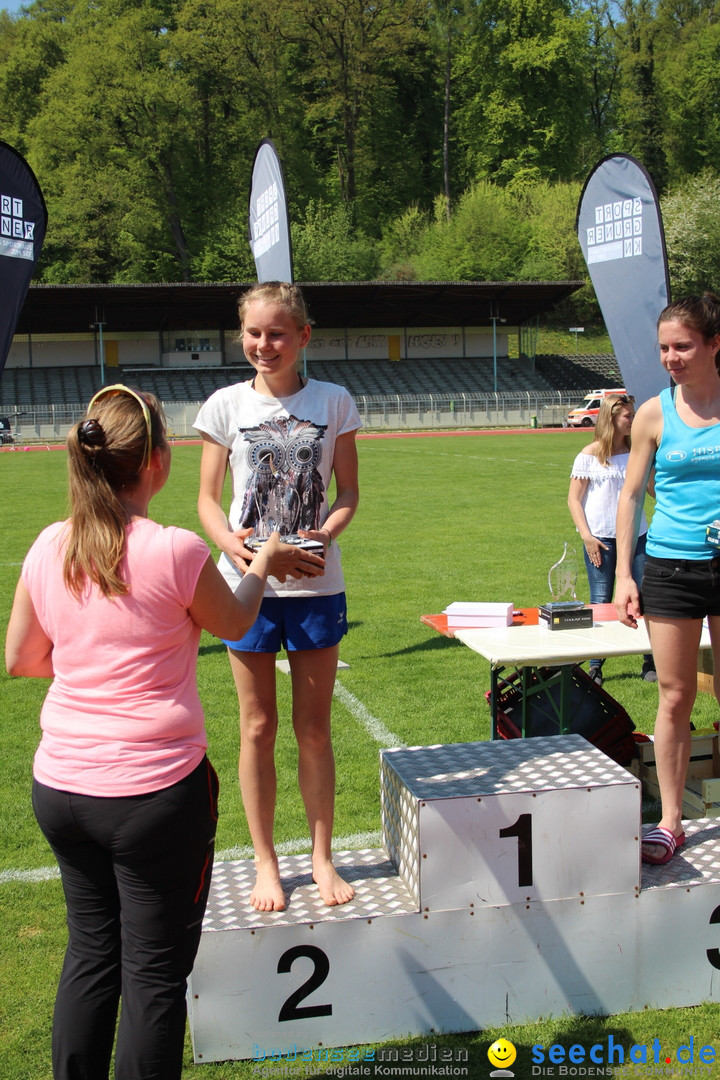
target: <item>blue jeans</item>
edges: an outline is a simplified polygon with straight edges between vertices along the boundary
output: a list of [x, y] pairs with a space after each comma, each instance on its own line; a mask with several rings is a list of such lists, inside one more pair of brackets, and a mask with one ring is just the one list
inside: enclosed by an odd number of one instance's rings
[[[597, 537], [599, 541], [606, 546], [607, 550], [601, 549], [601, 566], [596, 566], [591, 562], [586, 550], [583, 550], [589, 585], [590, 603], [610, 603], [613, 596], [617, 557], [616, 538]], [[632, 576], [639, 590], [641, 586], [646, 557], [646, 533], [638, 538], [632, 564]], [[590, 666], [602, 666], [602, 659], [591, 659]], [[651, 655], [643, 657], [646, 662], [652, 659]]]

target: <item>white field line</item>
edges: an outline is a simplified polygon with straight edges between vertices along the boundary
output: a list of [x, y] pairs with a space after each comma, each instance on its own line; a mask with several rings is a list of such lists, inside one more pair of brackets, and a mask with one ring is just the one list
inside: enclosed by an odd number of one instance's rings
[[384, 726], [382, 722], [371, 714], [358, 698], [357, 698], [336, 679], [334, 693], [337, 698], [366, 730], [370, 736], [384, 748], [405, 748], [406, 744]]
[[[58, 867], [50, 866], [28, 870], [10, 870], [0, 871], [0, 885], [15, 883], [36, 883], [58, 879], [60, 875]], [[333, 847], [335, 851], [351, 851], [378, 848], [382, 847], [382, 833], [378, 832], [361, 832], [346, 836], [333, 838]], [[276, 844], [277, 853], [282, 856], [300, 854], [310, 851], [310, 837], [301, 837]], [[236, 846], [216, 852], [215, 861], [249, 860], [254, 858], [254, 849], [250, 846]]]
[[[333, 848], [334, 852], [362, 850], [382, 847], [382, 836], [381, 831], [376, 832], [362, 832], [342, 837], [333, 837]], [[309, 836], [290, 840], [276, 844], [277, 855], [283, 856], [310, 853], [311, 847]], [[252, 846], [236, 846], [216, 853], [216, 861], [245, 860], [254, 859], [254, 850]]]
[[0, 885], [16, 882], [42, 882], [52, 880], [60, 877], [59, 869], [55, 866], [51, 866], [28, 870], [12, 870], [0, 871]]
[[[405, 747], [405, 743], [387, 729], [379, 719], [373, 716], [360, 700], [336, 680], [334, 694], [353, 716], [366, 730], [370, 736], [384, 748]], [[12, 870], [0, 871], [0, 885], [16, 882], [42, 882], [59, 878], [58, 867], [49, 866], [30, 870]], [[360, 850], [382, 846], [382, 836], [379, 832], [362, 832], [343, 837], [334, 837], [333, 846], [335, 850]], [[216, 853], [216, 860], [221, 861], [251, 859], [255, 854], [251, 846], [237, 846]], [[279, 855], [299, 854], [310, 849], [308, 838], [298, 838], [280, 843], [275, 847]]]

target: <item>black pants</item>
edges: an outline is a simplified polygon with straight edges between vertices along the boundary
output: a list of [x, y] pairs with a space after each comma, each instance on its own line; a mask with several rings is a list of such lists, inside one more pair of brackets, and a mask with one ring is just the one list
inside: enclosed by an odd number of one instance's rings
[[39, 824], [59, 863], [67, 908], [68, 944], [56, 999], [52, 1036], [53, 1074], [56, 1080], [107, 1080], [120, 998], [122, 1003], [117, 1035], [115, 1074], [117, 1080], [178, 1080], [181, 1074], [186, 1012], [186, 984], [198, 947], [210, 883], [217, 818], [218, 778], [207, 758], [186, 778], [173, 786], [142, 796], [103, 798], [73, 794], [33, 783], [33, 806]]

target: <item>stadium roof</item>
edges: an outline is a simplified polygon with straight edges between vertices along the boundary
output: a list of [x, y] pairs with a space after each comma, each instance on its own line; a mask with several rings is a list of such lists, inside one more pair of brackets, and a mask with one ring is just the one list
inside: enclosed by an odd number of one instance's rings
[[[332, 328], [490, 326], [494, 315], [513, 326], [535, 318], [583, 286], [583, 281], [546, 282], [395, 282], [301, 283], [315, 326]], [[236, 300], [252, 283], [216, 284], [167, 283], [163, 284], [93, 285], [30, 285], [16, 329], [17, 334], [80, 333], [102, 321], [105, 332], [155, 331], [181, 329], [237, 329]]]

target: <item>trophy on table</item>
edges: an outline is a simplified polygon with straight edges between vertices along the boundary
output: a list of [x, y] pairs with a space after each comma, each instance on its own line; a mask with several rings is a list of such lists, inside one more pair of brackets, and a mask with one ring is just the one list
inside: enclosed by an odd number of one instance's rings
[[539, 623], [553, 630], [564, 629], [580, 629], [594, 626], [592, 608], [576, 598], [576, 590], [578, 571], [578, 559], [574, 548], [565, 541], [562, 557], [548, 571], [548, 585], [552, 599], [539, 608]]

